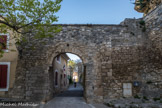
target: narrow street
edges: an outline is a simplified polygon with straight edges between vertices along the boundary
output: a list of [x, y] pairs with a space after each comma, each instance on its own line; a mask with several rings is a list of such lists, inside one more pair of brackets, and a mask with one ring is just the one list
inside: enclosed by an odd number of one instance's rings
[[109, 108], [102, 104], [87, 104], [84, 99], [83, 96], [83, 86], [82, 88], [81, 84], [77, 83], [76, 89], [73, 84], [69, 86], [68, 90], [58, 95], [53, 99], [45, 104], [40, 106], [40, 108]]
[[83, 88], [81, 84], [77, 83], [77, 85], [75, 88], [73, 84], [70, 85], [67, 91], [65, 91], [62, 93], [56, 96], [59, 97], [83, 97]]

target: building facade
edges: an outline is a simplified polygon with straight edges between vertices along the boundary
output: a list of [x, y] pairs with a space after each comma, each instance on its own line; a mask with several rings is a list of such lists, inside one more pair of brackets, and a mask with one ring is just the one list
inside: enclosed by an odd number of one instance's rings
[[54, 69], [54, 75], [53, 73], [54, 77], [54, 90], [55, 94], [59, 93], [67, 89], [69, 85], [68, 74], [68, 65], [67, 65], [69, 58], [66, 54], [61, 54], [57, 56], [56, 57], [54, 60], [53, 67], [54, 67], [53, 71]]
[[14, 41], [12, 32], [8, 31], [8, 33], [4, 34], [5, 33], [0, 33], [0, 57], [1, 55], [0, 60], [0, 97], [7, 97], [7, 98], [9, 97], [8, 92], [9, 91], [13, 88], [14, 83], [15, 79], [15, 75], [17, 63], [18, 57], [18, 53], [15, 43], [15, 39]]

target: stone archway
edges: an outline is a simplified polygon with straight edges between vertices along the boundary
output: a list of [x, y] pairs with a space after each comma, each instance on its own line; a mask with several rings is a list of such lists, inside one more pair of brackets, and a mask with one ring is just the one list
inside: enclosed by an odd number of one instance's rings
[[51, 55], [47, 56], [49, 57], [48, 60], [48, 61], [51, 67], [53, 59], [54, 58], [58, 55], [62, 53], [72, 53], [77, 55], [81, 58], [85, 68], [86, 73], [85, 82], [85, 90], [84, 94], [85, 98], [87, 101], [88, 102], [92, 102], [93, 100], [93, 98], [92, 98], [95, 94], [93, 92], [94, 87], [93, 83], [94, 78], [92, 78], [93, 76], [94, 69], [93, 67], [94, 63], [92, 58], [94, 57], [92, 56], [88, 56], [88, 51], [85, 51], [89, 49], [85, 47], [87, 46], [85, 46], [80, 44], [78, 45], [75, 44], [77, 43], [70, 42], [72, 43], [64, 42], [59, 42], [61, 43], [56, 43], [58, 44], [50, 47], [54, 47], [52, 51], [51, 50]]
[[[85, 54], [87, 53], [83, 53], [85, 49], [85, 48], [82, 49], [79, 47], [72, 46], [74, 45], [71, 43], [63, 43], [65, 42], [61, 43], [63, 42], [60, 43], [55, 46], [54, 46], [53, 50], [54, 49], [51, 53], [51, 56], [47, 56], [49, 57], [48, 60], [48, 61], [51, 67], [54, 58], [58, 55], [64, 53], [71, 53], [79, 56], [82, 60], [84, 67], [86, 67], [85, 69], [86, 73], [85, 71], [86, 75], [84, 75], [89, 77], [85, 77], [85, 87], [84, 96], [86, 100], [88, 96], [89, 98], [89, 94], [88, 92], [93, 90], [88, 90], [88, 87], [92, 85], [90, 85], [90, 80], [88, 80], [90, 76], [91, 73], [92, 75], [93, 67], [90, 67], [94, 64], [93, 63], [91, 59], [87, 59], [88, 55]], [[47, 95], [47, 101], [49, 97], [50, 99], [52, 95], [51, 94], [50, 92], [48, 97]], [[93, 99], [89, 99], [89, 100], [86, 101], [88, 102], [93, 101], [91, 100]], [[92, 65], [89, 65], [90, 64]], [[50, 67], [49, 68], [50, 70]], [[88, 69], [90, 70], [87, 70]]]

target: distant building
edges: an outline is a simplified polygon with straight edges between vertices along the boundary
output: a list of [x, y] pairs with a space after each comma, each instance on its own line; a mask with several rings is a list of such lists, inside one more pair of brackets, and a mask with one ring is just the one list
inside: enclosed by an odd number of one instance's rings
[[73, 72], [73, 82], [78, 82], [79, 80], [78, 76], [78, 72]]

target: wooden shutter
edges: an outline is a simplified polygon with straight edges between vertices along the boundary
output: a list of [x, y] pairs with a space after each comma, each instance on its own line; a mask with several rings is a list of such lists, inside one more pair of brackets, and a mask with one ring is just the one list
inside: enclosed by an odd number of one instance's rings
[[65, 85], [65, 73], [64, 75], [64, 87]]
[[7, 35], [1, 35], [0, 38], [0, 44], [2, 45], [2, 49], [7, 49]]
[[56, 71], [55, 78], [55, 85], [58, 85], [58, 73]]
[[7, 71], [8, 65], [0, 65], [0, 88], [6, 88], [7, 86]]

